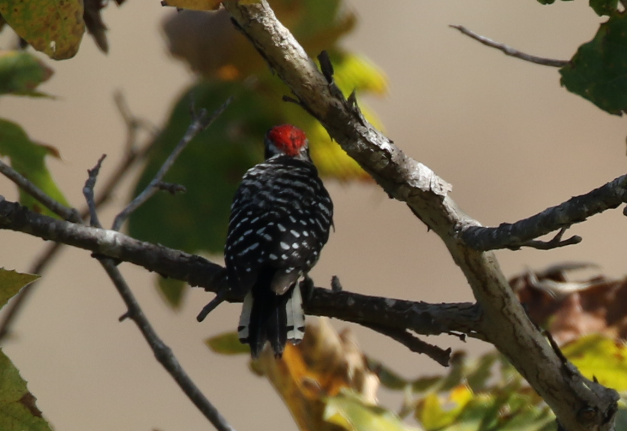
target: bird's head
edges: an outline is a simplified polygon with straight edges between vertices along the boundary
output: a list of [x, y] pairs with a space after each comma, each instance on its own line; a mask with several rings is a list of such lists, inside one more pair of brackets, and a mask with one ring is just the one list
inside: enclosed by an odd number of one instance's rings
[[304, 132], [298, 128], [288, 124], [272, 127], [267, 133], [265, 137], [265, 156], [266, 160], [276, 156], [287, 156], [303, 160], [310, 161], [307, 138]]

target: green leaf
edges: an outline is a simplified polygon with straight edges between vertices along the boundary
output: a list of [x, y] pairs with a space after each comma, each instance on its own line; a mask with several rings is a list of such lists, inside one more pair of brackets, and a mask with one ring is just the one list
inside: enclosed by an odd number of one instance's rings
[[326, 407], [324, 413], [324, 419], [329, 422], [340, 426], [349, 431], [374, 431], [378, 430], [393, 431], [404, 431], [417, 430], [415, 427], [411, 427], [405, 424], [392, 412], [380, 407], [365, 403], [361, 397], [353, 392], [348, 390], [342, 390], [338, 395], [328, 398]]
[[612, 14], [607, 22], [602, 24], [593, 40], [581, 46], [569, 63], [560, 70], [562, 84], [570, 91], [587, 99], [602, 109], [612, 114], [620, 115], [627, 110], [627, 55], [627, 14]]
[[520, 389], [517, 384], [500, 388], [494, 387], [488, 391], [476, 394], [462, 386], [458, 387], [447, 396], [439, 396], [435, 394], [431, 394], [420, 403], [416, 411], [416, 417], [427, 431], [443, 430], [450, 431], [490, 431], [494, 430], [507, 431], [535, 431], [555, 428], [554, 423], [555, 418], [546, 405], [533, 403], [534, 399], [524, 393], [519, 393]]
[[585, 376], [590, 379], [596, 377], [601, 384], [619, 391], [627, 391], [627, 349], [624, 343], [616, 341], [599, 334], [594, 334], [582, 337], [564, 346], [562, 350], [564, 354], [580, 371]]
[[186, 288], [187, 284], [184, 281], [163, 277], [157, 274], [156, 279], [157, 289], [161, 296], [170, 307], [175, 310], [181, 309], [180, 308], [183, 298], [187, 290]]
[[385, 387], [389, 389], [396, 390], [401, 390], [405, 388], [410, 382], [405, 379], [401, 376], [377, 360], [367, 357], [368, 365], [369, 369], [374, 371], [378, 377], [381, 384]]
[[0, 94], [7, 94], [22, 95], [39, 97], [43, 96], [50, 97], [43, 93], [35, 91], [36, 87], [43, 82], [47, 81], [53, 73], [53, 71], [33, 55], [24, 51], [0, 51]]
[[0, 348], [0, 389], [0, 428], [4, 431], [51, 431], [51, 428], [43, 418], [41, 413], [36, 405], [36, 398], [28, 391], [26, 383], [21, 377], [18, 370]]
[[616, 430], [623, 430], [627, 429], [627, 409], [625, 406], [624, 402], [619, 402], [619, 408], [616, 415], [616, 420], [614, 428]]
[[226, 237], [231, 201], [245, 171], [263, 159], [263, 138], [268, 128], [278, 121], [269, 100], [236, 83], [205, 83], [192, 87], [179, 101], [173, 111], [167, 125], [156, 142], [134, 192], [135, 196], [148, 184], [169, 154], [183, 136], [191, 121], [189, 110], [192, 93], [197, 109], [205, 108], [211, 113], [230, 96], [235, 96], [233, 102], [213, 124], [191, 141], [163, 180], [183, 185], [188, 191], [174, 196], [166, 193], [158, 193], [131, 215], [129, 222], [129, 234], [136, 238], [191, 252], [206, 251], [210, 253], [222, 253]]
[[23, 273], [19, 273], [15, 271], [2, 268], [0, 268], [0, 309], [14, 296], [18, 293], [21, 288], [40, 278], [39, 275]]
[[500, 355], [496, 352], [492, 352], [483, 355], [468, 366], [468, 370], [466, 372], [466, 382], [475, 393], [484, 390], [486, 387], [487, 380], [492, 376], [492, 369], [494, 364]]
[[236, 332], [229, 332], [206, 339], [205, 343], [213, 352], [226, 355], [250, 354], [250, 350], [249, 346], [241, 343]]
[[428, 394], [417, 406], [415, 413], [416, 418], [426, 430], [435, 430], [447, 427], [453, 423], [461, 413], [466, 405], [473, 400], [473, 395], [471, 390], [463, 384], [453, 389], [446, 397], [442, 399], [435, 393]]
[[592, 9], [600, 16], [607, 15], [612, 15], [617, 9], [618, 4], [618, 0], [589, 0], [589, 4]]
[[83, 19], [83, 0], [0, 0], [0, 13], [7, 23], [17, 34], [37, 50], [43, 52], [53, 59], [61, 60], [73, 57], [78, 50], [83, 35], [85, 31], [85, 25]]
[[[58, 151], [52, 147], [38, 144], [30, 140], [24, 130], [18, 125], [12, 122], [0, 119], [0, 156], [9, 156], [12, 168], [25, 177], [38, 187], [49, 196], [64, 205], [69, 206], [67, 201], [53, 180], [45, 164], [45, 158], [48, 154], [58, 158]], [[53, 217], [58, 217], [25, 192], [19, 189], [20, 202], [34, 211]]]

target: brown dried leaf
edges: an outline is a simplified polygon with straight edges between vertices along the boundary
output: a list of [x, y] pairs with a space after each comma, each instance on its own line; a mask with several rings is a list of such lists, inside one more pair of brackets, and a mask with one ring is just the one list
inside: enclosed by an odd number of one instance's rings
[[242, 79], [259, 70], [264, 66], [263, 60], [256, 52], [250, 43], [235, 28], [231, 22], [229, 13], [223, 9], [213, 12], [182, 11], [169, 17], [162, 25], [169, 44], [169, 49], [172, 55], [187, 62], [193, 70], [206, 78], [216, 78], [222, 80], [235, 80]]
[[623, 339], [627, 338], [627, 278], [612, 280], [602, 276], [597, 276], [581, 281], [571, 281], [567, 279], [566, 273], [575, 269], [587, 268], [592, 265], [567, 265], [554, 266], [547, 270], [536, 272], [529, 271], [510, 280], [510, 284], [525, 307], [531, 320], [548, 330], [559, 343], [564, 343], [588, 334], [599, 333]]

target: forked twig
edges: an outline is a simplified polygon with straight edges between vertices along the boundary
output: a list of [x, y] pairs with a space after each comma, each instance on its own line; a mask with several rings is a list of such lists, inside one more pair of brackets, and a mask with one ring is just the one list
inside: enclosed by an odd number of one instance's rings
[[198, 114], [192, 110], [193, 120], [182, 139], [179, 142], [163, 164], [155, 176], [144, 190], [134, 199], [130, 202], [124, 210], [117, 215], [112, 226], [112, 230], [119, 231], [122, 225], [129, 215], [143, 204], [160, 189], [156, 186], [162, 182], [163, 178], [180, 154], [191, 140], [208, 127], [226, 108], [232, 100], [231, 96], [208, 118], [207, 113], [204, 109]]

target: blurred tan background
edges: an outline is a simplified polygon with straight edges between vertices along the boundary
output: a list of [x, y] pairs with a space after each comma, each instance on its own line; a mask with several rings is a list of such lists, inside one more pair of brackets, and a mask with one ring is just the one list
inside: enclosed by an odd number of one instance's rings
[[[533, 0], [502, 1], [476, 0], [427, 1], [399, 0], [392, 2], [353, 0], [346, 3], [359, 13], [359, 28], [344, 44], [370, 57], [389, 74], [390, 90], [386, 98], [368, 100], [384, 121], [388, 136], [407, 152], [453, 184], [453, 197], [468, 213], [486, 225], [515, 221], [599, 186], [625, 173], [625, 123], [560, 88], [557, 69], [524, 63], [469, 39], [447, 25], [458, 24], [534, 55], [569, 59], [580, 44], [592, 38], [600, 20], [582, 1], [543, 6]], [[59, 431], [152, 430], [191, 430], [212, 429], [155, 360], [134, 324], [116, 320], [126, 309], [99, 265], [85, 251], [65, 249], [48, 272], [17, 323], [5, 350], [21, 371], [44, 414]], [[110, 4], [103, 14], [109, 29], [110, 55], [101, 54], [87, 35], [75, 60], [51, 64], [56, 74], [41, 90], [58, 96], [57, 101], [7, 97], [0, 99], [0, 116], [21, 123], [33, 139], [58, 147], [64, 160], [48, 162], [57, 180], [73, 205], [83, 207], [82, 188], [87, 171], [104, 151], [108, 156], [100, 178], [111, 172], [121, 152], [126, 132], [112, 100], [113, 91], [122, 89], [133, 112], [162, 125], [175, 98], [193, 78], [183, 64], [168, 57], [160, 28], [161, 19], [173, 12], [154, 2], [134, 0], [118, 8]], [[319, 285], [328, 285], [331, 275], [339, 275], [345, 290], [431, 302], [472, 301], [471, 291], [439, 240], [400, 203], [392, 201], [374, 187], [329, 184], [336, 206], [336, 230], [312, 275]], [[223, 305], [201, 325], [194, 317], [211, 296], [197, 290], [188, 296], [182, 313], [174, 313], [162, 303], [152, 285], [152, 275], [127, 263], [122, 270], [155, 327], [203, 391], [238, 430], [296, 429], [287, 411], [266, 381], [250, 374], [245, 357], [232, 358], [211, 354], [201, 341], [208, 336], [236, 328], [239, 305]], [[618, 209], [596, 217], [568, 232], [584, 236], [582, 244], [548, 252], [530, 250], [497, 252], [504, 272], [510, 277], [528, 267], [537, 268], [563, 260], [592, 261], [601, 265], [603, 273], [616, 277], [624, 276], [627, 221]], [[443, 371], [434, 362], [370, 331], [354, 327], [363, 349], [409, 378]], [[25, 272], [45, 244], [37, 238], [1, 231], [0, 266]], [[489, 347], [476, 341], [464, 344], [450, 337], [440, 337], [427, 340], [480, 353]], [[99, 218], [108, 225], [122, 206], [130, 180]], [[0, 177], [0, 194], [16, 199], [13, 185]], [[383, 391], [382, 401], [396, 410], [399, 399]], [[5, 32], [0, 40], [6, 48], [12, 39]]]

